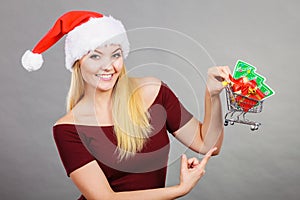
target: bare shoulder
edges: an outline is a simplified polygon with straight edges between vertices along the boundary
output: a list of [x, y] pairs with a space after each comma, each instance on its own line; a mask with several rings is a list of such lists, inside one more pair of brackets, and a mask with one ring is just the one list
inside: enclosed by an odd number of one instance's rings
[[152, 104], [158, 94], [162, 83], [161, 80], [155, 77], [143, 77], [139, 78], [135, 78], [136, 81], [138, 85], [138, 89], [141, 93], [141, 95], [145, 103], [148, 107]]
[[57, 120], [55, 124], [54, 125], [54, 126], [60, 124], [74, 124], [74, 120], [73, 116], [71, 112], [69, 112]]
[[144, 89], [142, 88], [149, 90], [153, 90], [154, 88], [154, 90], [158, 88], [160, 88], [161, 82], [161, 80], [155, 77], [141, 77], [139, 78], [134, 78], [136, 81], [140, 89]]

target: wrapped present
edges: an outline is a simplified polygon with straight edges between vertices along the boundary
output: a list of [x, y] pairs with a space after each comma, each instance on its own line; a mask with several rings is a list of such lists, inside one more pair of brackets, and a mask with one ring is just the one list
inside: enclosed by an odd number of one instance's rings
[[264, 98], [264, 100], [275, 94], [275, 91], [270, 88], [265, 82], [266, 78], [256, 72], [256, 67], [244, 61], [240, 60], [238, 60], [235, 66], [233, 73], [233, 78], [237, 80], [240, 80], [240, 78], [244, 78], [242, 80], [246, 78], [250, 80], [250, 82], [257, 84], [257, 86], [261, 92], [265, 95]]
[[231, 82], [230, 83], [231, 90], [236, 94], [235, 100], [240, 107], [242, 108], [244, 112], [247, 112], [258, 103], [258, 101], [262, 100], [265, 96], [265, 95], [257, 86], [256, 80], [250, 80], [249, 81], [247, 77], [242, 77], [238, 79], [234, 79], [230, 74], [229, 78]]

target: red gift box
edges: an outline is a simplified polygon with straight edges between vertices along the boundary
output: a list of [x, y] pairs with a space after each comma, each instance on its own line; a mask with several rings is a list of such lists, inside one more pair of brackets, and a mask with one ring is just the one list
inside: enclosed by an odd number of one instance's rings
[[256, 80], [251, 80], [249, 81], [247, 77], [242, 77], [238, 79], [234, 79], [231, 75], [229, 77], [231, 81], [230, 85], [233, 92], [237, 94], [235, 98], [236, 101], [238, 105], [242, 108], [244, 112], [247, 112], [258, 103], [258, 101], [263, 99], [265, 95], [261, 91], [257, 86]]

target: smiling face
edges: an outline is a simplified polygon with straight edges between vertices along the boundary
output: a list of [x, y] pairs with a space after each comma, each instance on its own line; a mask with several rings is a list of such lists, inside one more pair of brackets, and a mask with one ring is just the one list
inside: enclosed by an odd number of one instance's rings
[[80, 68], [83, 79], [85, 83], [85, 87], [89, 87], [97, 89], [103, 91], [107, 91], [112, 90], [122, 70], [123, 66], [123, 60], [122, 51], [119, 45], [107, 45], [109, 46], [99, 47], [93, 51], [91, 51], [80, 60]]

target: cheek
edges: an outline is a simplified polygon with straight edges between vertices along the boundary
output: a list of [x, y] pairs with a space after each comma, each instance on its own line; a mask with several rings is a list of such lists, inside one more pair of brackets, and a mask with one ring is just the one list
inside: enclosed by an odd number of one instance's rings
[[87, 81], [87, 76], [88, 78], [86, 71], [81, 69], [81, 73], [82, 77], [85, 82]]
[[119, 59], [115, 61], [114, 61], [113, 65], [116, 70], [119, 71], [122, 69], [123, 65], [123, 59]]
[[90, 60], [86, 60], [86, 61], [82, 63], [81, 68], [83, 72], [84, 70], [84, 73], [93, 73], [97, 72], [98, 66], [99, 64]]
[[87, 82], [90, 78], [91, 80], [91, 75], [96, 73], [92, 70], [93, 69], [88, 68], [85, 66], [81, 66], [80, 71], [81, 69], [81, 74], [83, 78], [83, 80]]
[[86, 77], [86, 76], [90, 74], [94, 74], [96, 73], [98, 68], [97, 69], [97, 64], [88, 59], [86, 59], [82, 61], [80, 68], [82, 75]]

